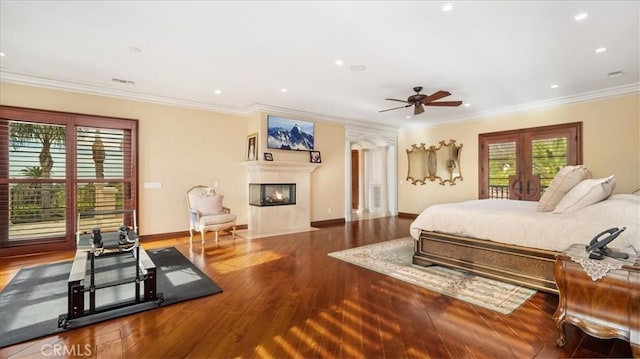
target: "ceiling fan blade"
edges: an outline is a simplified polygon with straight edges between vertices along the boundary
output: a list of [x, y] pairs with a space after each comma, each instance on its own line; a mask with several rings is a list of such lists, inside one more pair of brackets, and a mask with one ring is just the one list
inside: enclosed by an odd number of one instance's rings
[[424, 109], [421, 103], [419, 102], [415, 104], [414, 115], [418, 115], [424, 112]]
[[390, 98], [386, 98], [385, 100], [396, 101], [405, 103], [409, 103], [409, 102], [405, 100], [395, 99]]
[[427, 103], [424, 105], [431, 106], [460, 106], [462, 103], [462, 101], [443, 101], [439, 102], [435, 102]]
[[379, 111], [379, 112], [383, 112], [399, 109], [409, 107], [413, 105], [409, 104], [408, 105], [392, 108], [384, 110]]
[[451, 93], [447, 91], [440, 90], [426, 97], [422, 100], [422, 103], [427, 104], [430, 102], [446, 97], [451, 95]]

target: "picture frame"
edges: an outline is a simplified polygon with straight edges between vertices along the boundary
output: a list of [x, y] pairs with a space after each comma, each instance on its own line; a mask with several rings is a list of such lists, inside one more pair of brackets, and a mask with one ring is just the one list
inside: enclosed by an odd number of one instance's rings
[[259, 134], [255, 133], [247, 136], [246, 161], [257, 161], [258, 159], [258, 135]]
[[321, 155], [320, 151], [311, 151], [309, 152], [310, 156], [310, 162], [313, 163], [321, 163]]
[[266, 146], [268, 149], [283, 150], [308, 151], [313, 151], [315, 139], [314, 130], [315, 125], [314, 122], [268, 115], [267, 118], [267, 125]]
[[264, 155], [263, 156], [265, 161], [273, 161], [273, 157], [272, 153], [264, 153]]

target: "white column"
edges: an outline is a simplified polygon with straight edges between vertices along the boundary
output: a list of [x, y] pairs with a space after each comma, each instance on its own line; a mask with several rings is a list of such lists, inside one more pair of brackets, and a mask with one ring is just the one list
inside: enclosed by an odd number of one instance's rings
[[398, 176], [397, 159], [398, 153], [396, 145], [390, 145], [388, 152], [388, 175], [387, 179], [388, 197], [388, 203], [390, 215], [394, 216], [398, 214], [397, 199], [397, 190], [398, 184], [397, 180]]
[[381, 199], [380, 210], [381, 214], [385, 216], [389, 216], [388, 199], [388, 172], [387, 168], [388, 158], [388, 146], [381, 146], [381, 174], [380, 178], [381, 192]]
[[344, 205], [345, 207], [345, 221], [348, 222], [352, 221], [352, 211], [353, 211], [351, 199], [352, 199], [352, 165], [351, 142], [347, 137], [345, 140], [345, 198], [346, 200]]
[[365, 183], [365, 158], [364, 149], [358, 149], [358, 162], [359, 166], [358, 170], [359, 174], [359, 180], [358, 185], [359, 189], [358, 194], [358, 208], [357, 213], [361, 214], [365, 213], [366, 208], [365, 203], [365, 194], [366, 190]]

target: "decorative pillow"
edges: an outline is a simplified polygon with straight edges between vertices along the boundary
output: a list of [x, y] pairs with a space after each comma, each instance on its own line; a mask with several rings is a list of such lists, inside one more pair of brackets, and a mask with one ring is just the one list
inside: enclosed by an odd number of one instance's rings
[[615, 176], [613, 175], [608, 177], [599, 179], [588, 179], [581, 182], [569, 191], [558, 204], [552, 213], [562, 213], [574, 211], [583, 208], [601, 201], [609, 197], [615, 188], [616, 185]]
[[223, 201], [224, 195], [218, 194], [214, 192], [213, 195], [206, 195], [206, 194], [198, 196], [194, 199], [194, 208], [200, 212], [203, 216], [219, 214], [223, 213]]
[[540, 199], [538, 205], [537, 210], [543, 212], [548, 212], [553, 210], [565, 195], [570, 190], [583, 180], [592, 178], [591, 172], [583, 165], [577, 165], [575, 166], [566, 166], [558, 172]]

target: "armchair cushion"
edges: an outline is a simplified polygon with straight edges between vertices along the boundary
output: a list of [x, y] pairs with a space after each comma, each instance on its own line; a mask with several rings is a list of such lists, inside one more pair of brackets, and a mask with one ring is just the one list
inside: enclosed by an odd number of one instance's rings
[[200, 218], [200, 223], [199, 221], [200, 226], [208, 226], [227, 223], [231, 222], [235, 222], [237, 216], [234, 214], [227, 213], [225, 214], [221, 214], [202, 216]]
[[194, 198], [193, 208], [200, 212], [201, 216], [215, 215], [224, 213], [223, 202], [224, 195], [216, 193], [211, 194], [202, 193]]

